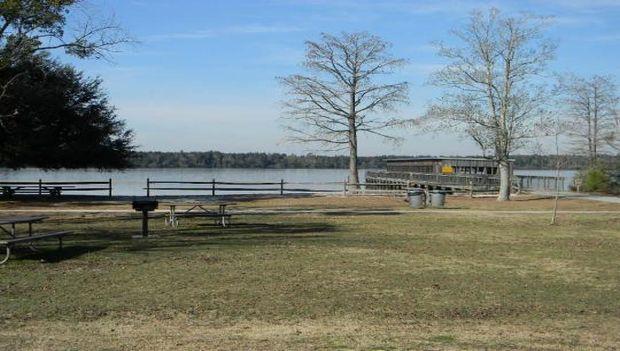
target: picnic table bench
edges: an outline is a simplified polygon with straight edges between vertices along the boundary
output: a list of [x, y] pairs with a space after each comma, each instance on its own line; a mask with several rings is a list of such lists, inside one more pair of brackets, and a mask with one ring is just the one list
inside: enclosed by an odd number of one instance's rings
[[[36, 251], [33, 243], [40, 240], [52, 238], [57, 238], [59, 241], [59, 250], [62, 250], [62, 238], [67, 235], [72, 233], [69, 231], [61, 231], [45, 233], [34, 234], [32, 229], [33, 223], [39, 223], [48, 217], [42, 216], [16, 216], [11, 218], [0, 219], [0, 230], [10, 237], [7, 239], [0, 239], [0, 247], [5, 247], [5, 257], [0, 259], [0, 264], [7, 262], [11, 254], [11, 250], [15, 245], [23, 243], [30, 243], [29, 248], [34, 251]], [[18, 236], [16, 230], [16, 224], [28, 224], [28, 235]], [[10, 226], [10, 229], [7, 229], [3, 226]]]
[[11, 252], [11, 248], [15, 245], [21, 243], [27, 243], [32, 244], [29, 246], [31, 250], [36, 251], [36, 250], [32, 245], [33, 242], [38, 241], [44, 239], [53, 238], [57, 238], [59, 241], [59, 250], [62, 250], [62, 240], [63, 236], [67, 235], [72, 233], [69, 231], [60, 231], [58, 232], [53, 232], [33, 235], [31, 236], [26, 236], [11, 238], [13, 239], [0, 240], [0, 246], [5, 246], [5, 257], [0, 260], [0, 264], [3, 264], [8, 261]]
[[[236, 203], [216, 202], [173, 202], [165, 204], [169, 207], [169, 211], [165, 218], [165, 225], [170, 226], [174, 228], [178, 227], [178, 219], [183, 217], [188, 218], [199, 217], [214, 218], [217, 224], [225, 227], [230, 224], [231, 214], [226, 212], [227, 206], [233, 205]], [[181, 212], [177, 212], [176, 206], [190, 205], [190, 208]], [[206, 208], [208, 206], [218, 206], [217, 211]]]

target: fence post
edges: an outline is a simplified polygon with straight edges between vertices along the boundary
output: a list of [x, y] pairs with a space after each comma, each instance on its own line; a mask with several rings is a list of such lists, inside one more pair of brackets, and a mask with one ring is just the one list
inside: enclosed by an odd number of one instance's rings
[[38, 194], [39, 196], [42, 195], [42, 179], [39, 179], [38, 190]]
[[283, 196], [284, 194], [284, 181], [285, 180], [281, 179], [280, 186], [280, 195]]
[[150, 180], [151, 179], [147, 178], [146, 191], [146, 193], [147, 197], [150, 197]]
[[112, 178], [109, 178], [109, 198], [112, 198]]
[[346, 198], [347, 194], [347, 183], [348, 179], [345, 179], [343, 183], [344, 185], [343, 192], [343, 196], [345, 196]]
[[212, 180], [212, 196], [215, 196], [216, 192], [215, 193], [216, 189], [215, 186], [217, 185], [215, 184], [216, 182], [214, 177]]

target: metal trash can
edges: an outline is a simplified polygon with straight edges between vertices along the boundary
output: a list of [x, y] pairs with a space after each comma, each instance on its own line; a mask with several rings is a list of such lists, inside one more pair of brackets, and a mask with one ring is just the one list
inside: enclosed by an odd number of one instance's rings
[[430, 191], [429, 198], [430, 196], [430, 203], [431, 207], [438, 208], [443, 208], [445, 204], [446, 192], [441, 190], [432, 190], [434, 191]]
[[424, 190], [420, 189], [410, 189], [407, 193], [408, 200], [409, 202], [409, 206], [412, 208], [423, 208], [425, 207], [426, 197]]

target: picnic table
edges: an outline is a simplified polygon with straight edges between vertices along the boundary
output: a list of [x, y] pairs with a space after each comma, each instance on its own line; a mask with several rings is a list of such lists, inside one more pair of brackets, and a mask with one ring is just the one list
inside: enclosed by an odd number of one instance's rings
[[[225, 202], [207, 202], [187, 201], [185, 202], [173, 202], [165, 203], [164, 205], [169, 207], [169, 211], [165, 217], [165, 225], [170, 226], [174, 228], [178, 227], [178, 219], [182, 217], [203, 217], [214, 218], [217, 224], [225, 227], [230, 224], [231, 214], [227, 212], [227, 207], [237, 203]], [[177, 211], [177, 206], [190, 206], [189, 209], [181, 211]], [[207, 207], [217, 207], [217, 209], [210, 209]]]
[[[45, 216], [14, 216], [16, 217], [6, 218], [0, 219], [0, 230], [7, 234], [14, 239], [17, 235], [16, 230], [16, 224], [28, 224], [28, 235], [32, 237], [33, 231], [33, 224], [40, 222], [48, 218]], [[5, 228], [5, 226], [10, 226], [10, 229]]]
[[45, 185], [41, 186], [33, 185], [3, 185], [0, 190], [3, 196], [8, 198], [12, 197], [16, 194], [39, 194], [43, 192], [47, 192], [50, 196], [55, 197], [60, 197], [63, 190], [70, 190], [76, 188], [76, 186], [70, 185]]
[[[0, 264], [3, 264], [8, 261], [11, 252], [11, 248], [17, 244], [24, 243], [28, 243], [30, 250], [37, 251], [33, 245], [34, 242], [40, 240], [50, 238], [57, 238], [59, 241], [59, 250], [62, 250], [62, 238], [66, 235], [72, 233], [68, 231], [63, 231], [33, 234], [33, 224], [41, 222], [47, 218], [46, 216], [15, 216], [13, 217], [0, 219], [0, 232], [3, 232], [10, 237], [7, 239], [0, 239], [0, 246], [5, 246], [5, 257], [0, 259]], [[27, 235], [19, 236], [16, 229], [18, 224], [27, 224], [28, 228]], [[9, 225], [9, 229], [5, 228]]]

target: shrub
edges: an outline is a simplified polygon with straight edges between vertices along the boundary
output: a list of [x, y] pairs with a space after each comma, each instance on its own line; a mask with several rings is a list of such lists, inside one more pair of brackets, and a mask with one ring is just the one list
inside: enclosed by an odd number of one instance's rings
[[581, 190], [588, 192], [606, 192], [610, 190], [610, 179], [609, 175], [605, 169], [599, 166], [593, 166], [581, 172], [578, 176], [581, 183]]

